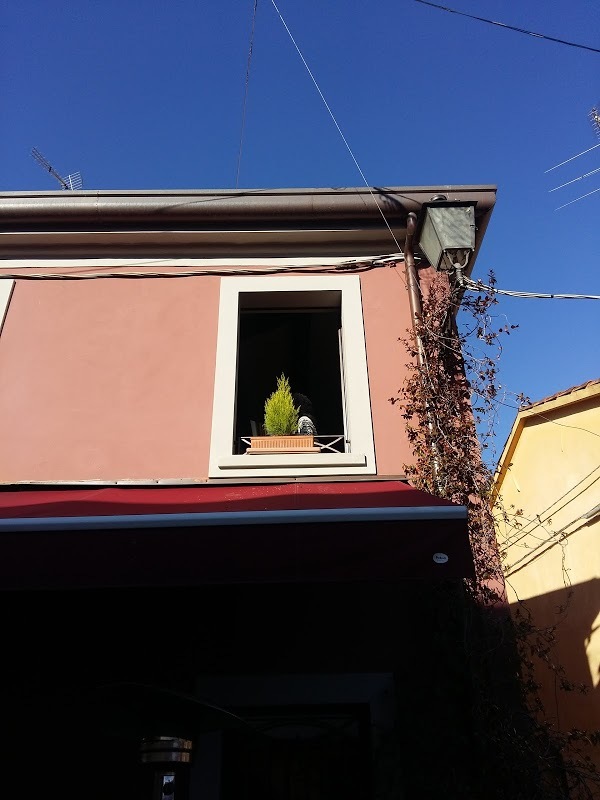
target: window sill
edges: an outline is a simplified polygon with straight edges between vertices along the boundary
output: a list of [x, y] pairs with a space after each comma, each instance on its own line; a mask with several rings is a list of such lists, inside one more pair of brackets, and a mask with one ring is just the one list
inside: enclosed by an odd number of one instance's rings
[[283, 454], [237, 455], [228, 456], [218, 459], [217, 466], [221, 476], [230, 475], [234, 477], [251, 474], [261, 476], [298, 475], [344, 474], [365, 474], [370, 471], [367, 467], [367, 459], [364, 454], [356, 453], [337, 453], [303, 454], [281, 453]]

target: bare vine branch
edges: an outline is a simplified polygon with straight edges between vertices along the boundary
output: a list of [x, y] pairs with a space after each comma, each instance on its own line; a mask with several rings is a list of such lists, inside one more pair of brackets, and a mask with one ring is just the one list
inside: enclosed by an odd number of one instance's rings
[[[438, 273], [427, 285], [419, 320], [403, 341], [409, 357], [408, 378], [392, 403], [399, 403], [415, 461], [404, 468], [414, 486], [467, 507], [470, 540], [475, 566], [476, 580], [464, 580], [462, 598], [467, 656], [473, 693], [473, 716], [477, 737], [485, 741], [485, 757], [498, 765], [498, 774], [491, 778], [486, 797], [535, 799], [564, 798], [590, 800], [600, 788], [600, 776], [589, 756], [589, 746], [600, 744], [600, 731], [563, 731], [545, 718], [537, 677], [540, 663], [549, 669], [560, 691], [583, 691], [583, 687], [571, 682], [554, 655], [558, 624], [539, 629], [526, 603], [520, 600], [511, 618], [505, 594], [503, 570], [495, 533], [495, 516], [499, 513], [519, 532], [529, 522], [518, 509], [503, 510], [497, 503], [492, 507], [493, 469], [484, 463], [485, 451], [492, 448], [498, 403], [503, 402], [498, 376], [503, 338], [517, 327], [506, 322], [498, 326], [495, 314], [494, 274], [490, 274], [487, 287], [482, 285], [477, 293], [453, 290], [446, 274]], [[514, 690], [509, 705], [494, 679], [499, 670], [509, 671], [516, 651]], [[507, 764], [519, 773], [519, 781], [507, 790]], [[469, 319], [459, 329], [450, 311], [460, 305], [461, 317]], [[564, 537], [554, 536], [563, 549], [563, 575], [569, 584], [564, 558]], [[423, 366], [418, 366], [416, 336], [424, 353]], [[522, 395], [515, 396], [520, 405], [529, 401]]]

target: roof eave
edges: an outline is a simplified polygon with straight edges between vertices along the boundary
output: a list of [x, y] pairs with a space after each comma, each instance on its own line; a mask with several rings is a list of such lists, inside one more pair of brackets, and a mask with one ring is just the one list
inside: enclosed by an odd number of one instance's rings
[[395, 252], [404, 245], [407, 215], [417, 211], [436, 194], [444, 193], [450, 200], [475, 202], [477, 231], [476, 252], [479, 248], [495, 201], [495, 186], [477, 186], [389, 187], [326, 189], [198, 190], [172, 191], [69, 191], [0, 193], [0, 233], [4, 258], [110, 256], [122, 253], [144, 255], [166, 246], [171, 253], [217, 257], [231, 251], [257, 256], [302, 255], [319, 252], [360, 255]]

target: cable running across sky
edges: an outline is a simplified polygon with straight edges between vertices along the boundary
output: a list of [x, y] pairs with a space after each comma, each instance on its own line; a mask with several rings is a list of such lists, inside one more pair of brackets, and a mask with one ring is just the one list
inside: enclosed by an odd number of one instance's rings
[[463, 283], [464, 287], [472, 291], [488, 291], [499, 295], [522, 298], [539, 299], [554, 299], [577, 300], [600, 300], [600, 295], [552, 293], [539, 293], [498, 289], [487, 285], [479, 281], [474, 281], [468, 278], [464, 278]]
[[391, 227], [373, 191], [362, 170], [327, 101], [296, 41], [274, 0], [271, 0], [272, 4], [291, 40], [307, 71], [325, 106], [341, 137], [365, 185], [370, 193], [385, 224], [399, 252], [401, 248]]
[[546, 170], [545, 169], [545, 174], [564, 165], [599, 147], [600, 147], [600, 143], [599, 143], [565, 160], [561, 162]]
[[459, 11], [455, 9], [436, 4], [425, 0], [414, 0], [416, 2], [445, 11], [489, 24], [507, 29], [537, 38], [572, 47], [582, 49], [600, 54], [600, 49], [581, 44], [568, 41], [513, 26], [500, 22]]

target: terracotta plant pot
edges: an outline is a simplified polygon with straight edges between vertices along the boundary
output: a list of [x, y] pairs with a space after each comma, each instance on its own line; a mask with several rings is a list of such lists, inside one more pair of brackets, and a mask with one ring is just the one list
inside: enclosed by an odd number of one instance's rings
[[250, 438], [250, 447], [246, 449], [246, 454], [302, 453], [319, 453], [321, 448], [314, 445], [314, 435], [305, 435], [293, 434], [291, 435], [259, 436]]

